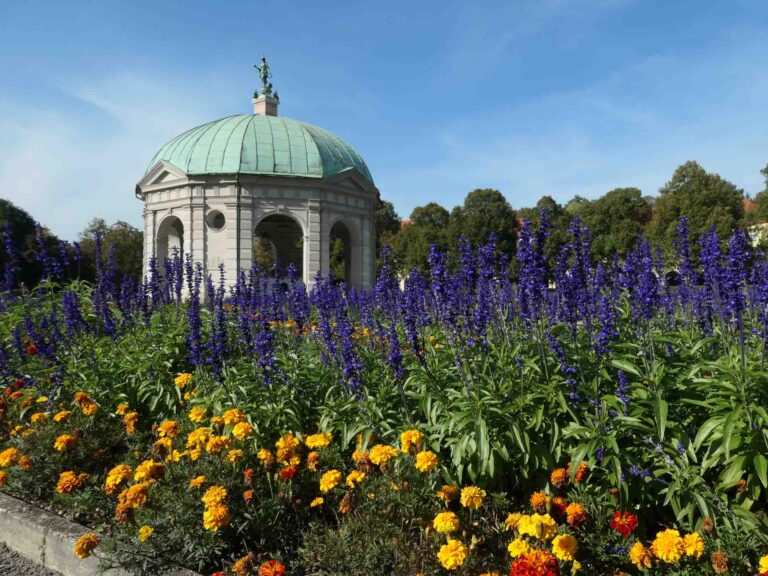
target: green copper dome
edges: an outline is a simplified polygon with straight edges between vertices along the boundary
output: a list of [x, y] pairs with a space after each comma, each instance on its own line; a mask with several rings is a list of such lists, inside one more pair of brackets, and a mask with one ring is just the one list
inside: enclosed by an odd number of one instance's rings
[[337, 136], [323, 129], [287, 118], [263, 115], [236, 115], [217, 120], [194, 128], [178, 136], [163, 146], [150, 163], [147, 172], [159, 161], [165, 161], [190, 174], [249, 174], [291, 176], [317, 178], [329, 176], [353, 167], [372, 184], [372, 177], [364, 161], [356, 151]]

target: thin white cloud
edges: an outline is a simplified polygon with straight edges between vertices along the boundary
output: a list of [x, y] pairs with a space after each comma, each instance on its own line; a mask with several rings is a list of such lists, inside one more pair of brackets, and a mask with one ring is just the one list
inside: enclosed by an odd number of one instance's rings
[[143, 207], [134, 195], [135, 184], [142, 176], [148, 162], [160, 146], [171, 137], [212, 116], [204, 98], [191, 98], [172, 87], [174, 83], [130, 73], [123, 73], [79, 86], [62, 88], [91, 109], [85, 115], [80, 111], [38, 111], [0, 101], [0, 116], [11, 119], [4, 142], [0, 142], [3, 160], [0, 164], [0, 193], [26, 210], [63, 239], [74, 239], [92, 217], [102, 217], [109, 221], [123, 219], [141, 228]]

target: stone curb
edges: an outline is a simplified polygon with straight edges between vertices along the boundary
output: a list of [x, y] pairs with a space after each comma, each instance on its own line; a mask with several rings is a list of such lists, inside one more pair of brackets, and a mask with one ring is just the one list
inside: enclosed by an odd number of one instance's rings
[[[93, 576], [99, 574], [99, 559], [94, 556], [81, 560], [74, 555], [74, 547], [78, 538], [89, 531], [86, 528], [52, 513], [26, 503], [6, 494], [0, 493], [0, 538], [10, 549], [44, 567], [60, 572], [65, 576]], [[200, 576], [196, 572], [180, 568], [167, 573], [167, 576]], [[105, 576], [132, 576], [123, 569], [110, 569], [104, 572]]]

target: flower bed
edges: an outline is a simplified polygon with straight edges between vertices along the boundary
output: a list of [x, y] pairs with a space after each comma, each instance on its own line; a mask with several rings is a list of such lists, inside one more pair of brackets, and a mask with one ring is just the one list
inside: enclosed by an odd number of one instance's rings
[[[535, 232], [526, 225], [520, 236], [515, 284], [491, 245], [473, 251], [466, 244], [454, 260], [433, 250], [428, 276], [414, 271], [400, 291], [386, 259], [376, 288], [371, 293], [350, 290], [320, 278], [310, 294], [289, 274], [281, 284], [257, 269], [242, 274], [231, 292], [177, 257], [140, 287], [112, 278], [106, 265], [96, 285], [48, 282], [32, 295], [4, 293], [0, 318], [0, 485], [9, 493], [48, 504], [94, 528], [72, 554], [110, 553], [137, 573], [154, 574], [162, 563], [177, 562], [203, 573], [356, 575], [369, 574], [711, 574], [768, 574], [768, 526], [764, 512], [768, 479], [765, 351], [768, 338], [768, 264], [737, 232], [724, 252], [712, 233], [700, 240], [700, 267], [691, 265], [684, 225], [677, 254], [665, 265], [644, 241], [622, 263], [593, 263], [589, 256], [588, 232], [576, 225], [556, 264], [544, 261], [545, 227]], [[679, 269], [679, 283], [665, 274], [673, 266]]]

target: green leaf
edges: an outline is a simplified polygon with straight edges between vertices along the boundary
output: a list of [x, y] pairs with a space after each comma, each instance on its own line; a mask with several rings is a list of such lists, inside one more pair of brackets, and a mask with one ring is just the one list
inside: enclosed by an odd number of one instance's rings
[[757, 474], [763, 486], [764, 487], [768, 487], [768, 460], [764, 455], [760, 454], [756, 454], [753, 459], [753, 463]]
[[656, 398], [654, 404], [654, 413], [659, 440], [663, 442], [667, 422], [668, 406], [667, 402], [660, 398]]

